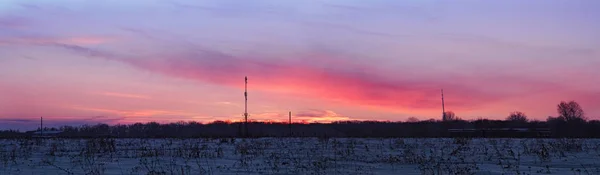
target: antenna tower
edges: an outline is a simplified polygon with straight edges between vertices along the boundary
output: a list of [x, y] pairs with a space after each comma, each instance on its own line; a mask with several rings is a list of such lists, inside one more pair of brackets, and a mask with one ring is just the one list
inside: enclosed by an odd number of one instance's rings
[[248, 94], [247, 89], [248, 79], [246, 75], [245, 80], [245, 90], [244, 94], [245, 98], [245, 106], [244, 119], [245, 125], [244, 130], [245, 128], [245, 132], [246, 138], [249, 134], [248, 133], [248, 114], [247, 110]]
[[445, 107], [444, 100], [444, 96], [443, 89], [441, 89], [442, 103], [442, 108], [443, 116], [442, 114], [443, 120], [444, 121], [448, 120], [446, 118]]

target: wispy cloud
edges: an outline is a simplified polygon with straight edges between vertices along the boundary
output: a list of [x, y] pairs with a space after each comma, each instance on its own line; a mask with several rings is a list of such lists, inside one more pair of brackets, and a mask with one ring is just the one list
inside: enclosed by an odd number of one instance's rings
[[275, 112], [264, 112], [260, 113], [252, 113], [248, 115], [250, 116], [249, 118], [253, 121], [278, 121], [285, 118], [285, 115], [281, 114], [283, 113]]
[[13, 37], [6, 39], [2, 40], [4, 43], [19, 44], [42, 45], [47, 44], [55, 44], [57, 43], [73, 45], [93, 45], [106, 43], [115, 41], [117, 39], [113, 37], [93, 36], [89, 36], [67, 37], [27, 37]]
[[97, 93], [97, 94], [105, 96], [117, 97], [126, 98], [143, 99], [151, 99], [151, 97], [146, 96], [142, 95], [132, 94], [123, 93], [107, 92], [100, 92], [102, 93]]
[[223, 102], [218, 102], [214, 103], [217, 105], [230, 106], [240, 106], [239, 104], [231, 102], [227, 102], [225, 101]]
[[[537, 91], [561, 88], [558, 85], [548, 82], [498, 74], [471, 76], [456, 74], [449, 74], [417, 79], [411, 77], [411, 70], [387, 71], [368, 66], [345, 61], [332, 61], [337, 55], [318, 54], [307, 61], [306, 59], [273, 61], [268, 59], [259, 59], [255, 56], [235, 56], [204, 48], [197, 48], [193, 51], [175, 53], [171, 54], [146, 56], [142, 58], [136, 58], [120, 56], [116, 54], [75, 45], [61, 44], [60, 47], [88, 56], [112, 60], [122, 62], [144, 70], [161, 73], [170, 76], [235, 87], [241, 87], [239, 82], [243, 80], [243, 76], [249, 76], [250, 88], [268, 91], [301, 95], [313, 98], [357, 105], [381, 107], [391, 110], [422, 110], [435, 109], [439, 107], [439, 91], [442, 87], [456, 98], [449, 98], [447, 102], [457, 109], [473, 108], [504, 99], [515, 97]], [[477, 84], [485, 84], [497, 86], [491, 89], [482, 89], [475, 86]]]
[[333, 111], [329, 110], [319, 110], [313, 109], [311, 110], [307, 110], [301, 111], [293, 116], [294, 121], [316, 122], [323, 123], [327, 123], [335, 121], [358, 120], [359, 119], [352, 119], [349, 117], [340, 115]]
[[35, 122], [34, 120], [28, 119], [12, 118], [0, 118], [0, 121], [3, 123], [14, 123], [12, 122], [17, 123], [26, 123]]
[[[328, 123], [336, 121], [361, 120], [363, 119], [354, 118], [346, 116], [341, 115], [333, 111], [329, 110], [309, 109], [311, 110], [303, 110], [296, 113], [292, 113], [292, 122], [306, 122], [311, 123], [315, 122], [324, 123]], [[249, 113], [249, 121], [264, 122], [289, 122], [288, 113], [283, 113], [280, 111], [261, 111], [263, 112]], [[243, 121], [243, 116], [232, 116], [224, 118], [228, 118], [227, 121], [234, 122], [239, 122]]]
[[[0, 80], [2, 103], [11, 105], [0, 111], [14, 118], [22, 113], [78, 115], [124, 116], [127, 121], [142, 120], [190, 119], [196, 117], [203, 120], [241, 118], [241, 114], [229, 114], [243, 111], [243, 103], [234, 99], [242, 90], [244, 76], [248, 76], [251, 99], [251, 115], [257, 119], [287, 118], [287, 113], [281, 111], [295, 106], [331, 109], [335, 113], [300, 111], [304, 117], [345, 119], [344, 113], [362, 117], [374, 114], [373, 119], [388, 119], [395, 115], [418, 116], [438, 116], [440, 105], [440, 88], [446, 91], [446, 106], [460, 115], [504, 115], [504, 111], [522, 110], [538, 117], [554, 114], [553, 104], [561, 100], [576, 100], [592, 114], [597, 115], [599, 85], [596, 65], [600, 65], [598, 45], [598, 23], [588, 16], [599, 13], [596, 3], [583, 2], [537, 3], [532, 8], [521, 8], [514, 2], [497, 1], [453, 3], [437, 1], [308, 1], [301, 0], [252, 2], [213, 0], [202, 1], [167, 0], [163, 1], [120, 1], [116, 3], [104, 3], [100, 1], [86, 1], [63, 3], [59, 1], [29, 2], [18, 1], [2, 3], [0, 19]], [[85, 92], [69, 91], [78, 82], [89, 82], [81, 85]], [[34, 108], [44, 104], [55, 104], [59, 107]], [[147, 88], [144, 92], [136, 91], [137, 84]], [[80, 109], [61, 107], [76, 103]], [[63, 55], [61, 48], [77, 55]], [[201, 110], [207, 114], [194, 114], [194, 110]], [[188, 21], [189, 16], [198, 17], [192, 22]], [[100, 86], [111, 86], [109, 90]]]
[[111, 121], [117, 121], [125, 119], [124, 117], [117, 117], [101, 116], [94, 116], [89, 118], [84, 118], [81, 120], [90, 121], [106, 121], [104, 122]]
[[110, 114], [115, 116], [128, 117], [137, 117], [160, 116], [197, 116], [199, 115], [194, 113], [181, 111], [161, 110], [152, 109], [134, 110], [122, 110], [116, 109], [96, 108], [92, 107], [74, 106], [69, 106], [68, 108], [72, 109], [88, 111], [99, 112], [102, 114]]
[[100, 51], [96, 49], [93, 49], [77, 45], [68, 44], [62, 43], [48, 43], [45, 45], [63, 48], [85, 56], [95, 57], [107, 59], [112, 60], [120, 60], [121, 55], [120, 57], [119, 55], [104, 51]]

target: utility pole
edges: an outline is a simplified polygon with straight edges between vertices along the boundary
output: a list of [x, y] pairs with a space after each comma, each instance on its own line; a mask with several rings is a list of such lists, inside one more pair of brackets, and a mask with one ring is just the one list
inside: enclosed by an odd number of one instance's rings
[[444, 96], [443, 89], [441, 89], [442, 103], [443, 121], [444, 121], [448, 120], [446, 118], [445, 107], [444, 100]]
[[40, 117], [40, 136], [43, 136], [43, 117]]
[[289, 115], [289, 136], [292, 137], [292, 121], [291, 117], [293, 116], [291, 116], [292, 114], [290, 110]]
[[248, 129], [248, 113], [247, 108], [248, 98], [248, 94], [247, 89], [248, 79], [246, 75], [245, 80], [245, 90], [244, 94], [245, 98], [245, 110], [244, 114], [245, 124], [245, 136], [247, 137], [249, 136]]

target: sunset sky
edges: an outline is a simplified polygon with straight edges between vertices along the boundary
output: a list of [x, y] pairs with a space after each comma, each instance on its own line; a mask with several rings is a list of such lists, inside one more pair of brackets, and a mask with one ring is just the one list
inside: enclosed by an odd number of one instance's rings
[[580, 103], [589, 119], [600, 119], [600, 1], [594, 0], [455, 0], [186, 0], [106, 0], [100, 1], [56, 0], [0, 0], [0, 129], [31, 129], [37, 127], [41, 115], [51, 126], [105, 123], [114, 124], [155, 121], [159, 122], [233, 120], [241, 119], [244, 112], [244, 75], [249, 77], [249, 118], [256, 120], [286, 120], [288, 111], [292, 111], [295, 121], [368, 120], [403, 121], [410, 117], [441, 119], [440, 89], [445, 89], [446, 109], [465, 119], [487, 118], [503, 119], [512, 111], [524, 111], [530, 118], [543, 120], [548, 116], [556, 116], [556, 105], [561, 101], [574, 100]]

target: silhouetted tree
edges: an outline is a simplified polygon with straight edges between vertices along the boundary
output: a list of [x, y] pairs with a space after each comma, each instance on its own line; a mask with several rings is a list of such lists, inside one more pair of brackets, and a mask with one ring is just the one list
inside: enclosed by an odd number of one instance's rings
[[506, 121], [516, 122], [525, 123], [528, 121], [526, 114], [522, 112], [516, 111], [511, 113], [510, 113], [508, 117], [507, 116]]
[[[558, 106], [559, 117], [548, 117], [547, 121], [528, 121], [526, 115], [521, 112], [513, 112], [505, 119], [508, 121], [496, 120], [491, 120], [480, 117], [476, 120], [467, 121], [461, 120], [454, 112], [449, 111], [444, 114], [446, 121], [432, 119], [420, 121], [414, 117], [409, 117], [406, 122], [374, 121], [340, 121], [329, 123], [293, 123], [294, 136], [299, 137], [422, 137], [443, 137], [454, 136], [455, 131], [463, 129], [480, 130], [476, 132], [463, 132], [464, 134], [458, 136], [479, 137], [543, 137], [547, 135], [554, 137], [585, 137], [600, 138], [600, 121], [586, 121], [582, 108], [575, 101], [567, 102], [562, 101]], [[216, 121], [206, 124], [195, 122], [181, 122], [162, 124], [155, 122], [111, 126], [106, 124], [84, 125], [78, 127], [64, 126], [60, 128], [62, 132], [61, 137], [81, 138], [96, 137], [141, 138], [160, 138], [164, 137], [175, 138], [220, 137], [232, 137], [241, 136], [237, 132], [242, 123], [234, 123], [222, 121]], [[266, 122], [250, 122], [252, 137], [288, 137], [289, 123]], [[5, 131], [0, 130], [0, 138], [22, 138], [31, 137], [35, 131], [22, 132], [9, 130]], [[509, 133], [513, 130], [505, 130], [501, 128], [529, 128], [528, 132]], [[46, 130], [57, 130], [55, 127]]]
[[420, 120], [415, 117], [409, 117], [406, 121], [410, 123], [414, 123], [419, 122], [419, 121]]
[[565, 121], [564, 117], [559, 116], [559, 117], [548, 116], [546, 120], [546, 122], [563, 122]]
[[577, 102], [573, 101], [568, 102], [562, 101], [557, 107], [557, 113], [558, 111], [560, 117], [564, 118], [567, 122], [579, 121], [583, 121], [587, 120], [585, 118], [583, 109], [581, 107]]
[[[446, 122], [431, 119], [413, 123], [405, 122], [375, 121], [342, 121], [330, 123], [293, 123], [294, 137], [316, 137], [320, 136], [335, 137], [446, 137], [453, 136], [447, 129], [487, 129], [510, 128], [527, 128], [533, 131], [538, 131], [546, 129], [550, 129], [552, 137], [587, 137], [600, 138], [600, 121], [566, 122], [563, 117], [549, 117], [547, 121], [529, 121], [525, 123], [510, 122], [501, 120], [492, 120], [481, 118], [477, 120], [467, 121], [462, 120], [458, 121], [456, 116], [450, 115], [454, 121]], [[101, 124], [93, 125], [85, 125], [77, 127], [65, 126], [60, 128], [63, 132], [60, 137], [84, 138], [91, 137], [145, 138], [160, 138], [164, 137], [175, 138], [222, 137], [236, 137], [237, 126], [242, 123], [217, 122], [205, 124], [194, 122], [182, 122], [163, 124], [154, 122], [123, 125], [112, 125]], [[288, 124], [272, 122], [268, 123], [252, 122], [250, 127], [255, 137], [288, 137]], [[0, 131], [0, 138], [19, 138], [32, 136], [34, 131], [21, 132], [15, 131]], [[500, 135], [485, 131], [487, 132], [473, 132], [471, 137], [520, 137], [528, 133], [511, 133], [514, 135]], [[541, 135], [530, 133], [527, 137], [541, 137]]]
[[456, 116], [454, 112], [450, 111], [446, 111], [448, 112], [445, 112], [445, 115], [446, 121], [451, 121], [462, 120]]

